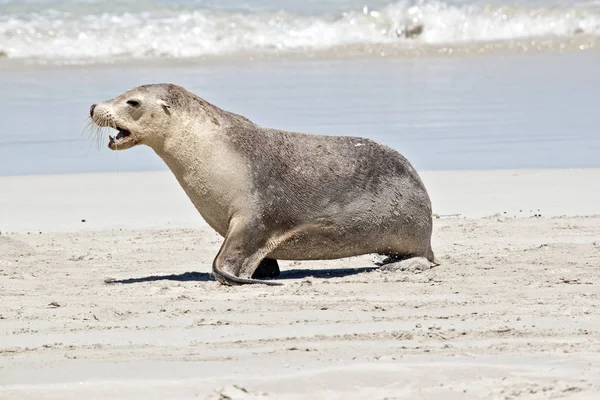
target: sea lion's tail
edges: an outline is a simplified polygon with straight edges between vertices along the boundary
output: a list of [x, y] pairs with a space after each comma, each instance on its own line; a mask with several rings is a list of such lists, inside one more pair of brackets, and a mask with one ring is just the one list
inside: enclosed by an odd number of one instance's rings
[[213, 262], [213, 266], [212, 268], [213, 274], [218, 281], [223, 284], [230, 285], [256, 284], [262, 284], [272, 286], [282, 286], [282, 283], [252, 279], [248, 279], [237, 277], [225, 271], [218, 269], [216, 265], [216, 258]]

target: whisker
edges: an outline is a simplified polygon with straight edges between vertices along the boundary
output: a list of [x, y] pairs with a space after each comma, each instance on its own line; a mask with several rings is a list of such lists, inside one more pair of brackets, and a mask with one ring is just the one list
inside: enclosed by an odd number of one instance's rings
[[88, 120], [84, 125], [81, 132], [81, 135], [88, 134], [88, 139], [92, 136], [90, 135], [92, 128], [92, 121]]
[[89, 156], [90, 151], [92, 143], [93, 143], [92, 139], [95, 126], [94, 125], [92, 120], [88, 116], [87, 121], [81, 133], [81, 135], [87, 134], [87, 140], [91, 143], [88, 147], [86, 157]]
[[102, 141], [104, 137], [109, 135], [110, 133], [109, 129], [105, 129], [104, 131], [99, 133], [97, 136], [97, 145], [98, 149], [101, 149], [102, 147]]
[[89, 143], [88, 149], [87, 150], [86, 157], [88, 157], [90, 153], [90, 152], [93, 142], [94, 141], [90, 140]]
[[81, 135], [86, 134], [84, 133], [89, 132], [90, 127], [93, 126], [93, 122], [91, 118], [89, 117], [87, 117], [83, 125], [84, 125], [81, 132]]
[[88, 155], [95, 141], [96, 142], [100, 136], [99, 135], [100, 128], [98, 126], [92, 125], [94, 126], [90, 126], [88, 132], [89, 132], [88, 139], [90, 143], [88, 149]]
[[[98, 151], [100, 151], [102, 144], [102, 140], [105, 134], [110, 135], [112, 129], [118, 130], [116, 121], [109, 115], [96, 113], [93, 120], [90, 116], [87, 118], [83, 133], [88, 133], [88, 138], [90, 141], [90, 145], [88, 149], [88, 156], [92, 145], [95, 141]], [[119, 161], [119, 156], [118, 151], [116, 151], [115, 157], [116, 161], [116, 172], [120, 174]], [[115, 149], [118, 150], [118, 144], [115, 142]]]
[[101, 137], [101, 129], [97, 128], [99, 129], [96, 129], [94, 137], [94, 141], [92, 142], [95, 142], [97, 150], [99, 151], [100, 150], [99, 146], [99, 142]]

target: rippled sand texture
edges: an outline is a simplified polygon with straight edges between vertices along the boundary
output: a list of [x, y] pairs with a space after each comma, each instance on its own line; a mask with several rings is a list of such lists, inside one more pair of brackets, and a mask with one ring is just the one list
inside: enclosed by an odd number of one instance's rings
[[[433, 245], [443, 265], [420, 273], [414, 271], [378, 272], [372, 256], [321, 262], [281, 262], [283, 287], [220, 287], [207, 272], [222, 239], [199, 221], [193, 229], [169, 228], [169, 218], [193, 211], [182, 195], [155, 173], [116, 179], [119, 188], [97, 180], [97, 190], [80, 190], [96, 176], [39, 177], [40, 183], [61, 189], [72, 202], [48, 200], [44, 219], [38, 210], [13, 233], [2, 232], [0, 242], [0, 399], [128, 398], [277, 399], [510, 399], [596, 399], [600, 394], [600, 336], [599, 332], [600, 216], [588, 214], [593, 203], [572, 201], [572, 197], [600, 198], [598, 170], [577, 171], [436, 173], [425, 175], [434, 197], [436, 217]], [[162, 198], [136, 203], [137, 183], [145, 180], [157, 183]], [[12, 214], [26, 214], [32, 199], [10, 196]], [[12, 193], [28, 194], [27, 179], [14, 177]], [[132, 222], [158, 229], [114, 228]], [[46, 223], [60, 227], [63, 233], [48, 233]], [[103, 229], [81, 230], [86, 224], [105, 224]], [[474, 210], [488, 217], [466, 216]], [[170, 221], [175, 226], [187, 221], [183, 218]], [[1, 178], [2, 190], [12, 178]], [[552, 189], [552, 183], [572, 191]]]

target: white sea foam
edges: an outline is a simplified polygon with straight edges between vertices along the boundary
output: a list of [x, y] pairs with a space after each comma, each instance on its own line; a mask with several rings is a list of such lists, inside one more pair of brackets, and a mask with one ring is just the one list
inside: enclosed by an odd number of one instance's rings
[[571, 7], [543, 8], [523, 5], [485, 6], [480, 3], [453, 5], [433, 0], [413, 2], [403, 1], [372, 10], [366, 8], [333, 15], [301, 15], [283, 11], [255, 12], [239, 12], [202, 8], [150, 7], [130, 10], [73, 12], [67, 8], [33, 10], [0, 14], [0, 54], [11, 59], [32, 59], [53, 62], [91, 62], [110, 59], [175, 58], [228, 55], [239, 53], [266, 52], [317, 51], [355, 45], [385, 45], [414, 47], [425, 44], [484, 43], [491, 41], [508, 41], [533, 37], [550, 38], [566, 38], [581, 34], [600, 36], [600, 5], [592, 3]]

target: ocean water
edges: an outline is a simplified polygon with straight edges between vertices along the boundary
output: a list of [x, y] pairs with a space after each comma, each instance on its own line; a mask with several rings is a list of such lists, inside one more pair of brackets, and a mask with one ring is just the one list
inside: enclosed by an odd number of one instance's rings
[[106, 149], [107, 137], [89, 137], [85, 128], [90, 104], [115, 96], [141, 83], [170, 82], [182, 85], [216, 105], [244, 115], [264, 126], [315, 133], [370, 137], [400, 150], [420, 169], [562, 168], [600, 167], [600, 115], [597, 111], [600, 88], [600, 54], [597, 43], [600, 36], [600, 1], [489, 0], [358, 1], [354, 0], [180, 0], [176, 1], [128, 0], [107, 1], [93, 0], [0, 0], [0, 175], [95, 172], [164, 169], [163, 163], [146, 147], [118, 153]]
[[404, 0], [393, 2], [382, 0], [367, 1], [363, 0], [178, 0], [173, 1], [145, 0], [0, 0], [0, 54], [5, 58], [51, 63], [85, 63], [132, 59], [218, 57], [244, 54], [251, 55], [334, 52], [340, 54], [351, 52], [393, 53], [439, 46], [485, 44], [523, 40], [522, 47], [533, 47], [544, 45], [567, 46], [573, 38], [600, 35], [600, 2], [585, 0], [445, 0]]

